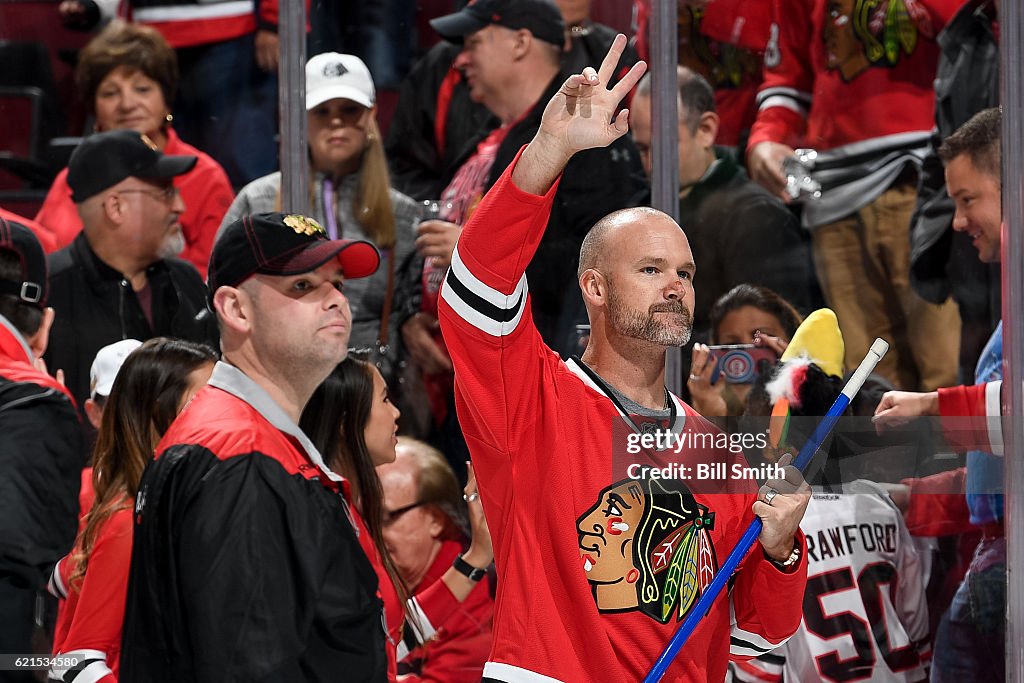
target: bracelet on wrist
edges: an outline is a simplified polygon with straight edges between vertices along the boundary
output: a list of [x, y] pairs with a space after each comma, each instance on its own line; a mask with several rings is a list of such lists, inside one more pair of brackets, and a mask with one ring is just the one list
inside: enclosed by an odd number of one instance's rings
[[477, 582], [483, 579], [486, 574], [486, 568], [475, 567], [464, 560], [460, 553], [453, 562], [453, 568], [471, 581]]
[[788, 571], [798, 563], [801, 556], [801, 547], [799, 543], [794, 543], [793, 549], [785, 560], [777, 560], [767, 555], [764, 556], [774, 565], [781, 570]]

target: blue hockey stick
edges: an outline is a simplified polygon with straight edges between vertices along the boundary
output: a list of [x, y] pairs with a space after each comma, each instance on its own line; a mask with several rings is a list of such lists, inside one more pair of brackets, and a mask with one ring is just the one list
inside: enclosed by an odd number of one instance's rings
[[[697, 626], [710, 610], [713, 603], [754, 543], [762, 530], [762, 520], [755, 517], [695, 606], [690, 611], [646, 677], [643, 683], [659, 683], [679, 651], [689, 638]], [[869, 351], [800, 452], [793, 465], [802, 472], [820, 447], [840, 416], [846, 409], [869, 375], [888, 350], [888, 343], [879, 338], [872, 345]]]

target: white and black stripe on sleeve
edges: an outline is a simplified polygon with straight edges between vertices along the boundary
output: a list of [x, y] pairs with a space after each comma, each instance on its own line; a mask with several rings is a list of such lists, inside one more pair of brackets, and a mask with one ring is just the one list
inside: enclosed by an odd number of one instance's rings
[[113, 674], [106, 661], [106, 653], [101, 651], [88, 649], [83, 649], [61, 653], [55, 656], [59, 659], [64, 658], [77, 658], [78, 662], [74, 667], [63, 669], [52, 668], [48, 675], [51, 680], [61, 681], [63, 683], [95, 683], [104, 677]]
[[473, 275], [461, 259], [457, 245], [452, 256], [452, 262], [441, 291], [441, 296], [450, 307], [465, 321], [484, 332], [497, 337], [508, 335], [516, 329], [525, 311], [527, 295], [527, 283], [525, 273], [511, 294], [507, 295], [489, 286]]
[[407, 601], [407, 622], [404, 629], [402, 639], [397, 648], [397, 661], [402, 661], [408, 656], [410, 652], [429, 641], [435, 636], [437, 631], [427, 615], [422, 609], [414, 596]]
[[47, 589], [50, 594], [59, 599], [67, 599], [67, 589], [63, 581], [61, 574], [61, 563], [68, 558], [65, 557], [55, 565], [48, 580]]
[[772, 87], [761, 90], [757, 95], [756, 102], [759, 111], [778, 106], [789, 109], [806, 118], [812, 102], [812, 94], [807, 92], [785, 87]]
[[759, 634], [745, 630], [738, 625], [735, 615], [734, 605], [730, 594], [730, 621], [731, 625], [730, 642], [730, 655], [749, 657], [759, 657], [783, 645], [789, 638], [788, 636], [776, 642], [769, 641]]

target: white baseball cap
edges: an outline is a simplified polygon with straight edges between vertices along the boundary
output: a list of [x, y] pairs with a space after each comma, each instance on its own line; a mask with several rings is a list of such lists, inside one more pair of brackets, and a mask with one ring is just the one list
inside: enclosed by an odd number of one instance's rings
[[94, 399], [97, 395], [105, 397], [109, 396], [116, 377], [126, 357], [143, 344], [140, 340], [133, 339], [125, 339], [106, 346], [99, 350], [92, 364], [90, 374], [90, 394]]
[[372, 78], [368, 68], [362, 60], [353, 55], [330, 52], [314, 56], [306, 64], [306, 110], [310, 110], [322, 103], [332, 99], [342, 98], [354, 101], [368, 108], [373, 107], [375, 102], [375, 90]]

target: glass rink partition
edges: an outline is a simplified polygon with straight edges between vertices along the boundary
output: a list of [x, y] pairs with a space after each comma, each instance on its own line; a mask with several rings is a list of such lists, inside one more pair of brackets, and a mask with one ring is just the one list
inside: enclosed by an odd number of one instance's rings
[[[869, 413], [843, 416], [806, 475], [822, 502], [879, 495], [863, 481], [872, 481], [906, 509], [906, 481], [938, 476], [936, 487], [919, 490], [931, 498], [928, 510], [963, 505], [964, 486], [977, 486], [972, 493], [1002, 493], [1006, 573], [988, 610], [1005, 623], [1005, 680], [1024, 682], [1024, 494], [1024, 165], [1024, 4], [1018, 0], [999, 1], [999, 98], [1002, 104], [1002, 233], [1001, 248], [1002, 392], [990, 400], [999, 406], [1000, 418], [924, 418], [879, 436]], [[853, 516], [824, 524], [807, 537], [812, 560], [826, 569], [811, 568], [804, 625], [822, 635], [820, 648], [813, 651], [820, 680], [865, 680], [867, 668], [883, 661], [898, 669], [909, 644], [878, 626], [896, 617], [883, 597], [920, 591], [929, 613], [923, 627], [931, 644], [979, 543], [997, 532], [992, 527], [967, 529], [936, 524], [925, 535]], [[322, 51], [357, 52], [378, 81], [378, 67], [388, 73], [376, 83], [378, 117], [383, 135], [396, 106], [402, 77], [436, 39], [427, 21], [465, 5], [465, 0], [310, 0], [280, 0], [277, 35], [276, 168], [254, 172], [248, 179], [280, 169], [281, 182], [276, 204], [283, 209], [309, 206], [312, 193], [307, 131], [305, 63]], [[0, 130], [0, 208], [33, 219], [79, 138], [95, 129], [93, 108], [82, 104], [74, 76], [74, 60], [98, 29], [79, 30], [60, 21], [54, 0], [0, 0]], [[680, 220], [680, 105], [675, 70], [694, 43], [695, 21], [714, 5], [812, 5], [819, 1], [756, 0], [591, 0], [591, 17], [631, 36], [635, 19], [645, 13], [651, 84], [651, 205]], [[859, 551], [888, 552], [907, 542], [907, 532], [924, 569], [915, 581], [883, 568], [840, 562]], [[955, 474], [969, 462], [963, 443], [981, 432], [1002, 439], [1002, 455], [987, 464], [997, 483], [969, 483]], [[693, 342], [666, 353], [668, 389], [685, 397]], [[730, 434], [760, 435], [771, 431], [767, 418], [750, 417], [721, 423]], [[749, 477], [763, 479], [764, 450], [757, 438], [738, 443], [750, 466]], [[194, 45], [179, 49], [181, 76], [178, 92], [205, 78], [193, 68]], [[879, 7], [884, 0], [819, 0], [842, 13], [848, 7]], [[795, 440], [814, 431], [815, 418], [792, 418], [789, 435]], [[187, 111], [172, 109], [173, 127], [181, 132], [193, 124]], [[915, 9], [929, 0], [888, 0], [888, 6]], [[216, 70], [231, 74], [234, 55], [224, 55]], [[207, 8], [245, 3], [201, 0], [195, 4]], [[234, 195], [245, 184], [232, 175], [227, 189]], [[403, 38], [367, 43], [393, 30]], [[701, 288], [703, 266], [698, 254], [695, 287]], [[644, 487], [662, 486], [638, 468], [633, 473], [647, 477]], [[7, 43], [35, 44], [15, 54]], [[248, 100], [239, 99], [234, 108], [246, 109]], [[972, 385], [973, 373], [960, 378]]]

